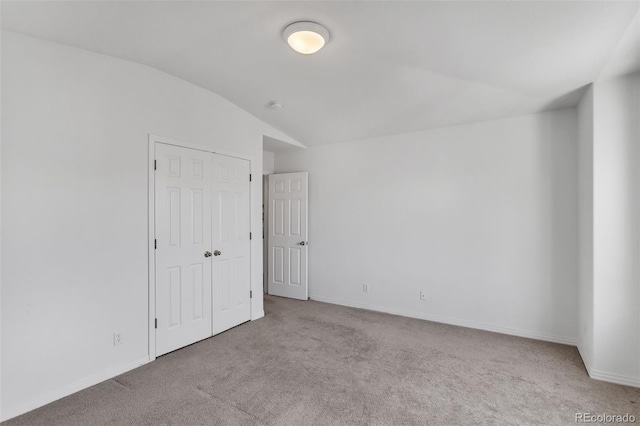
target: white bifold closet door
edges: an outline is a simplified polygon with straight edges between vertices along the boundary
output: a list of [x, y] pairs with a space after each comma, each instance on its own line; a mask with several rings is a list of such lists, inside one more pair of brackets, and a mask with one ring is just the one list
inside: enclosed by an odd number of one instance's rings
[[216, 334], [250, 319], [250, 247], [249, 236], [250, 206], [249, 161], [172, 145], [156, 143], [155, 197], [156, 281], [156, 357]]

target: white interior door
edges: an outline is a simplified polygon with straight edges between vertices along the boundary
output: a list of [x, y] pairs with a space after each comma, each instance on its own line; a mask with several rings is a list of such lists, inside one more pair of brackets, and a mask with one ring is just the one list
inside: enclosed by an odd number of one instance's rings
[[213, 308], [214, 314], [212, 331], [216, 334], [242, 323], [250, 320], [250, 161], [221, 155], [213, 154], [213, 215], [214, 219], [213, 232]]
[[308, 257], [307, 215], [308, 172], [276, 174], [269, 176], [269, 219], [268, 240], [269, 251], [268, 280], [268, 292], [272, 295], [288, 297], [303, 300], [308, 300], [307, 256]]
[[211, 198], [212, 183], [211, 174], [211, 153], [158, 143], [156, 147], [155, 199], [156, 273], [156, 313], [157, 319], [156, 342], [156, 355], [158, 356], [208, 337], [212, 336], [211, 281], [211, 257], [206, 257], [206, 252], [211, 250], [211, 223], [212, 219]]

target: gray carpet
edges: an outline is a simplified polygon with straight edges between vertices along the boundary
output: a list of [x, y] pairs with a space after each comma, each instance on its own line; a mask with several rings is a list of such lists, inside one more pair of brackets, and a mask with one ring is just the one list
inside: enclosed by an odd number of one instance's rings
[[350, 424], [574, 424], [575, 412], [622, 414], [631, 412], [640, 420], [640, 389], [610, 384], [589, 379], [575, 347], [543, 342], [310, 301], [304, 302], [268, 296], [265, 300], [266, 317], [162, 357], [152, 363], [9, 421], [5, 425], [185, 424], [282, 424], [287, 425]]

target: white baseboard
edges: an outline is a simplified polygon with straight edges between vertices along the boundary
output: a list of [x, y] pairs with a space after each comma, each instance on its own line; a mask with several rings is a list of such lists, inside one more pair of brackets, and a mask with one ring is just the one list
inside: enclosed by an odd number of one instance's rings
[[636, 387], [640, 387], [640, 378], [636, 378], [617, 374], [603, 371], [592, 368], [591, 360], [587, 357], [585, 352], [578, 346], [578, 350], [590, 378], [597, 380], [628, 386]]
[[34, 398], [16, 406], [3, 407], [1, 421], [5, 421], [23, 414], [67, 396], [117, 376], [141, 366], [149, 362], [149, 355], [145, 356], [93, 375], [75, 382], [56, 390]]
[[551, 335], [519, 329], [512, 328], [453, 318], [427, 314], [416, 312], [396, 309], [380, 306], [342, 300], [315, 295], [311, 295], [310, 298], [317, 301], [358, 308], [382, 312], [407, 317], [447, 324], [510, 335], [575, 346], [576, 344], [576, 338], [571, 337]]
[[579, 341], [576, 345], [580, 356], [581, 356], [583, 363], [586, 369], [589, 376], [591, 377], [591, 372], [590, 374], [591, 368], [591, 364], [590, 359], [586, 356], [586, 352], [585, 351], [581, 349], [581, 345]]
[[589, 376], [593, 379], [613, 383], [628, 386], [640, 388], [640, 379], [612, 373], [602, 371], [591, 368], [592, 369], [588, 369]]

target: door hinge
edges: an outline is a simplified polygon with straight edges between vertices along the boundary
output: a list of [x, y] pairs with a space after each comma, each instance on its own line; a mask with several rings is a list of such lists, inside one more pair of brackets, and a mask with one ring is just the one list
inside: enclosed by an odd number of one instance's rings
[[250, 232], [250, 241], [252, 238], [252, 232]]
[[252, 298], [252, 292], [250, 289], [250, 298]]
[[154, 160], [154, 170], [157, 170], [157, 160]]
[[158, 320], [159, 319], [155, 318], [155, 327], [157, 330], [158, 326]]
[[157, 249], [157, 239], [155, 239], [154, 242], [154, 248]]
[[250, 174], [249, 176], [249, 180], [251, 183], [252, 179], [252, 174]]

